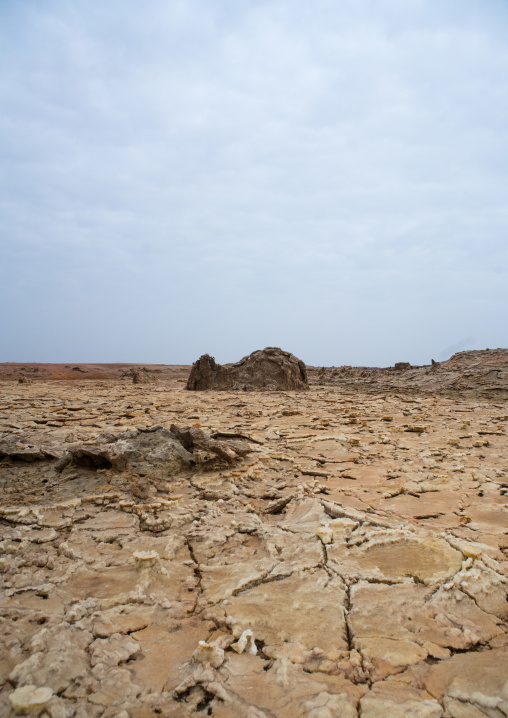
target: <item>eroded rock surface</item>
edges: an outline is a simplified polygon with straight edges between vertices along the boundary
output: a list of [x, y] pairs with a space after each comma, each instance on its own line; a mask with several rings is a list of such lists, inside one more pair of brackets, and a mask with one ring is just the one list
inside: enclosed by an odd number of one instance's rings
[[263, 350], [256, 351], [245, 357], [235, 364], [221, 365], [217, 364], [214, 358], [206, 354], [202, 356], [193, 364], [187, 384], [187, 390], [223, 390], [227, 389], [240, 390], [289, 390], [308, 389], [308, 384], [306, 367], [304, 363], [293, 355], [278, 348], [269, 347]]
[[357, 367], [345, 366], [329, 368], [308, 367], [310, 381], [326, 385], [357, 387], [365, 391], [397, 390], [406, 392], [447, 394], [452, 396], [459, 393], [463, 396], [476, 396], [502, 400], [508, 399], [508, 350], [503, 348], [459, 352], [444, 362], [432, 361], [430, 365], [422, 366], [412, 366], [407, 362], [397, 362], [393, 367], [385, 368]]
[[190, 466], [192, 457], [173, 433], [158, 425], [144, 429], [136, 429], [118, 434], [107, 432], [99, 436], [96, 442], [79, 443], [72, 445], [57, 466], [59, 471], [69, 465], [81, 466], [91, 468], [108, 468], [120, 473], [125, 470], [153, 478], [169, 477]]
[[464, 395], [447, 396], [314, 386], [305, 392], [187, 392], [179, 382], [139, 385], [73, 380], [75, 382], [0, 383], [1, 589], [0, 716], [37, 715], [49, 718], [144, 718], [210, 715], [219, 718], [311, 718], [409, 716], [429, 718], [498, 717], [508, 715], [508, 617], [507, 402]]

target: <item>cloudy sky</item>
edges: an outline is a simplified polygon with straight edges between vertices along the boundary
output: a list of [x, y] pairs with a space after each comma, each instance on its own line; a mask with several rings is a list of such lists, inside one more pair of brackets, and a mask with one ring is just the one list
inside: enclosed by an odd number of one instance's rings
[[508, 2], [502, 0], [234, 0], [0, 0], [0, 361], [191, 363], [205, 351], [226, 363], [264, 346], [282, 346], [310, 364], [386, 366], [400, 360], [423, 364], [464, 349], [508, 346]]

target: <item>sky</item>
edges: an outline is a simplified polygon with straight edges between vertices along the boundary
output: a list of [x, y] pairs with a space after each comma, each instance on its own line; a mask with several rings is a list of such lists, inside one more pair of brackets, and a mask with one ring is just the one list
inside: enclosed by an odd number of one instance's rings
[[225, 364], [266, 346], [280, 346], [312, 365], [389, 366], [400, 360], [423, 365], [463, 350], [508, 347], [508, 2], [502, 0], [259, 0], [0, 0], [0, 362], [119, 362], [189, 364], [206, 352]]

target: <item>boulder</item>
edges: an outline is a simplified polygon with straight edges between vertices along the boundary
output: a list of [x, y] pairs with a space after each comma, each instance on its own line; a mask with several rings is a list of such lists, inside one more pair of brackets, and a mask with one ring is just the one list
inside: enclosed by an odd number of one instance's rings
[[261, 390], [301, 390], [309, 388], [305, 363], [290, 353], [277, 348], [270, 347], [252, 353], [234, 364], [222, 365], [217, 364], [214, 358], [206, 354], [202, 356], [193, 364], [186, 387], [189, 390], [244, 390], [252, 391]]

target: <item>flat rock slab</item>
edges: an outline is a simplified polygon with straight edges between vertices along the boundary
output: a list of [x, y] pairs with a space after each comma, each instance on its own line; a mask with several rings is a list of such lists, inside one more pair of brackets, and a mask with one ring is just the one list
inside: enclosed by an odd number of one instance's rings
[[340, 578], [329, 579], [325, 572], [318, 570], [307, 575], [297, 574], [284, 579], [261, 584], [232, 598], [226, 606], [226, 613], [238, 621], [242, 627], [251, 629], [257, 638], [270, 646], [279, 646], [285, 643], [298, 643], [308, 649], [318, 648], [326, 652], [345, 650], [347, 645], [343, 606], [346, 588]]

